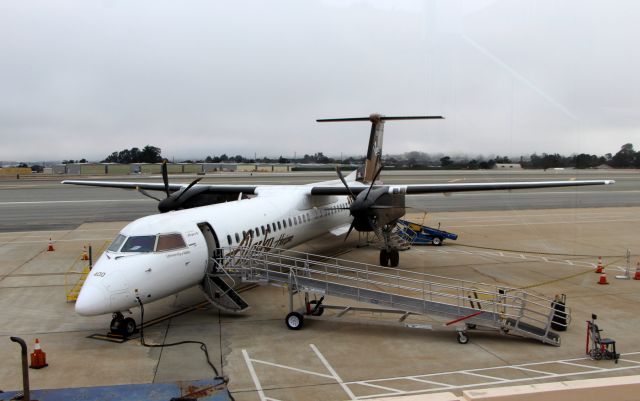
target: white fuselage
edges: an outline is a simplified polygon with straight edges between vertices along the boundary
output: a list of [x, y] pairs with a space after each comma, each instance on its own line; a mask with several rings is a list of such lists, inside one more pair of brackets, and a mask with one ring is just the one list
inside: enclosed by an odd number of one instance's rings
[[290, 248], [350, 223], [347, 196], [309, 196], [308, 186], [283, 186], [279, 187], [257, 188], [257, 197], [143, 217], [127, 225], [120, 233], [109, 249], [99, 258], [86, 280], [77, 299], [75, 310], [82, 315], [94, 315], [124, 311], [138, 305], [137, 296], [145, 303], [162, 298], [198, 284], [202, 281], [210, 259], [218, 252], [218, 257], [222, 256], [231, 248], [239, 245], [260, 244], [277, 248]]

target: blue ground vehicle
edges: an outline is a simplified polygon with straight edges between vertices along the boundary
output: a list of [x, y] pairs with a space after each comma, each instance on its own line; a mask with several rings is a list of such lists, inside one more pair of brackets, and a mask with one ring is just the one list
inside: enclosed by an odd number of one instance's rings
[[399, 229], [399, 233], [408, 240], [413, 245], [425, 245], [430, 244], [438, 246], [442, 244], [445, 239], [457, 240], [458, 235], [456, 234], [422, 225], [404, 220], [398, 220]]

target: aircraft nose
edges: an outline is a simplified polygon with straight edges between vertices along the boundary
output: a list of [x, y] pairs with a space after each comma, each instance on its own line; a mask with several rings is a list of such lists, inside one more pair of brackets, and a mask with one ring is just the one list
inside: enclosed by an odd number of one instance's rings
[[106, 290], [100, 286], [94, 284], [86, 283], [82, 288], [75, 304], [75, 310], [79, 315], [88, 316], [103, 314], [109, 312], [109, 298]]

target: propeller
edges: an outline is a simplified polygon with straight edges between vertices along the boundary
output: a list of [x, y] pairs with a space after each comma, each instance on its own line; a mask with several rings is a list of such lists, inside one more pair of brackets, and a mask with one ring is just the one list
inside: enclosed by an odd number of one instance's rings
[[138, 187], [136, 188], [138, 192], [146, 196], [159, 202], [158, 207], [159, 211], [162, 213], [178, 209], [183, 204], [185, 200], [189, 198], [188, 196], [181, 201], [181, 198], [195, 185], [202, 179], [202, 177], [198, 178], [193, 181], [186, 187], [172, 194], [170, 191], [168, 173], [167, 161], [164, 160], [161, 167], [162, 176], [166, 197], [165, 199], [160, 199], [150, 194], [146, 191]]
[[[347, 240], [351, 232], [355, 228], [356, 219], [361, 217], [359, 215], [369, 209], [387, 208], [387, 206], [368, 205], [366, 202], [372, 189], [384, 166], [381, 165], [377, 171], [367, 191], [363, 198], [361, 193], [357, 196], [354, 195], [347, 183], [338, 167], [336, 169], [337, 174], [343, 184], [349, 193], [349, 196], [352, 201], [351, 205], [348, 208], [351, 214], [354, 218], [351, 223], [344, 241]], [[374, 228], [375, 224], [369, 217], [366, 217], [371, 228]], [[335, 208], [338, 209], [348, 209], [346, 208]]]

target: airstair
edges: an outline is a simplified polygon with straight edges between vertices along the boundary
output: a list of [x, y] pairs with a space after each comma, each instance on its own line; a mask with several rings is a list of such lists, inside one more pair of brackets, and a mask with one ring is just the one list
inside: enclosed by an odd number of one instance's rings
[[226, 298], [238, 303], [231, 285], [221, 286], [217, 280], [224, 282], [230, 280], [282, 286], [289, 288], [291, 314], [302, 323], [302, 314], [293, 311], [293, 293], [302, 292], [342, 298], [365, 303], [410, 314], [435, 315], [449, 320], [448, 325], [458, 325], [459, 341], [466, 336], [466, 328], [483, 327], [538, 340], [544, 343], [559, 346], [561, 337], [551, 329], [553, 318], [570, 324], [570, 310], [566, 307], [563, 312], [554, 307], [554, 301], [519, 289], [454, 279], [422, 273], [285, 250], [254, 246], [235, 248], [207, 275], [213, 283], [217, 284], [222, 298]]
[[[236, 292], [234, 288], [237, 283], [236, 279], [243, 277], [236, 275], [236, 278], [230, 275], [217, 258], [210, 258], [207, 270], [204, 278], [201, 284], [202, 289], [207, 300], [218, 308], [224, 311], [233, 313], [242, 312], [249, 308], [249, 304]], [[240, 247], [233, 252], [236, 253], [246, 253], [247, 249]], [[230, 256], [226, 262], [232, 262], [235, 260]]]

